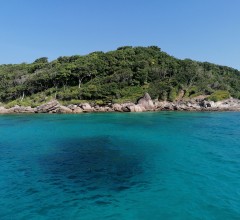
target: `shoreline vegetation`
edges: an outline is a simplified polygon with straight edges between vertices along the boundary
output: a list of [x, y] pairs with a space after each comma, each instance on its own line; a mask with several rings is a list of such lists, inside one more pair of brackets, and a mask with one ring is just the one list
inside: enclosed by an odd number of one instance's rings
[[[170, 110], [203, 111], [230, 110], [238, 111], [240, 95], [240, 71], [229, 67], [214, 64], [206, 62], [200, 62], [189, 59], [181, 60], [169, 55], [156, 46], [140, 47], [125, 46], [120, 47], [113, 51], [105, 52], [98, 51], [85, 55], [63, 56], [49, 62], [47, 57], [43, 57], [36, 59], [33, 63], [9, 64], [0, 65], [0, 113], [49, 112], [70, 113], [115, 111], [132, 112]], [[144, 106], [138, 98], [147, 93], [145, 99], [153, 98], [151, 106]]]
[[231, 98], [216, 102], [212, 101], [207, 101], [206, 97], [202, 96], [187, 100], [179, 100], [174, 102], [164, 101], [152, 100], [149, 94], [145, 93], [143, 97], [139, 98], [136, 103], [129, 102], [121, 104], [115, 104], [109, 103], [106, 105], [98, 105], [96, 104], [92, 105], [88, 103], [71, 104], [67, 106], [62, 105], [56, 100], [51, 100], [51, 101], [36, 107], [35, 108], [30, 106], [26, 107], [17, 105], [10, 108], [0, 107], [0, 114], [28, 113], [62, 113], [73, 114], [101, 112], [135, 112], [158, 111], [240, 111], [240, 100], [238, 99]]

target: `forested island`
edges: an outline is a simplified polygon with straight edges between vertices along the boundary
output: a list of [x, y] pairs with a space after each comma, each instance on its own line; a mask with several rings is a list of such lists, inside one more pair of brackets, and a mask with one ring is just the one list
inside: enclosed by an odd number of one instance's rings
[[[94, 107], [100, 108], [104, 106], [114, 110], [114, 104], [119, 111], [127, 106], [126, 103], [140, 104], [138, 99], [145, 94], [144, 98], [147, 103], [152, 98], [150, 105], [155, 105], [154, 109], [160, 109], [160, 105], [162, 109], [179, 110], [176, 106], [183, 105], [188, 106], [194, 99], [199, 106], [204, 108], [211, 107], [218, 108], [214, 103], [218, 102], [218, 106], [232, 102], [235, 107], [240, 97], [240, 71], [226, 66], [217, 65], [207, 62], [200, 62], [189, 59], [181, 60], [169, 55], [156, 46], [142, 47], [137, 47], [125, 46], [106, 53], [99, 51], [82, 56], [78, 55], [60, 57], [53, 61], [49, 62], [47, 57], [40, 58], [31, 63], [0, 65], [0, 104], [1, 108], [7, 109], [15, 107], [27, 107], [33, 111], [38, 107], [50, 102], [58, 106], [67, 106], [68, 109], [78, 108], [87, 109]], [[125, 111], [138, 111], [134, 106], [134, 110], [129, 109]], [[231, 100], [226, 103], [222, 103], [221, 100]], [[190, 110], [183, 107], [180, 110]], [[192, 109], [200, 110], [197, 107]], [[168, 107], [171, 102], [172, 106]], [[144, 110], [148, 110], [147, 106]]]

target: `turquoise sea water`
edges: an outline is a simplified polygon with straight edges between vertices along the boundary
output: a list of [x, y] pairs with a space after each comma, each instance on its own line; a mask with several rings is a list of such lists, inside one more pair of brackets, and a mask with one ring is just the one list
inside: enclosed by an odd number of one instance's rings
[[157, 113], [135, 113], [121, 114], [115, 113], [68, 115], [0, 115], [0, 220], [21, 219], [54, 220], [65, 219], [96, 220], [107, 219], [137, 219], [147, 220], [164, 219], [240, 219], [240, 113], [205, 113], [161, 112]]

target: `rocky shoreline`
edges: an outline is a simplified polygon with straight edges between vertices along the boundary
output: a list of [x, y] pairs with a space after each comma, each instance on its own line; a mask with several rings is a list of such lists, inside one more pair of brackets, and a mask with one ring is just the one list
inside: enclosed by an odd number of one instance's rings
[[103, 106], [95, 105], [91, 105], [88, 103], [83, 103], [76, 105], [70, 104], [72, 105], [65, 106], [61, 105], [57, 100], [53, 100], [37, 107], [36, 108], [20, 106], [17, 105], [13, 107], [8, 109], [4, 107], [0, 107], [0, 114], [30, 113], [72, 113], [79, 114], [77, 113], [100, 112], [135, 112], [158, 111], [240, 111], [240, 100], [232, 98], [216, 102], [212, 101], [208, 101], [203, 98], [198, 98], [187, 100], [181, 100], [173, 102], [163, 101], [153, 101], [147, 92], [146, 94], [135, 103], [130, 102], [122, 104], [110, 104]]

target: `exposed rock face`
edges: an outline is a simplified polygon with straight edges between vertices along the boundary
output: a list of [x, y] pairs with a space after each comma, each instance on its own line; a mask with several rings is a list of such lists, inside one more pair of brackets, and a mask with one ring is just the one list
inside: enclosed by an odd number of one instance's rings
[[199, 102], [199, 105], [204, 108], [212, 107], [210, 102], [205, 100], [203, 100]]
[[184, 90], [180, 90], [180, 91], [176, 100], [179, 101], [183, 99], [185, 93]]
[[158, 110], [174, 110], [173, 105], [174, 104], [166, 101], [158, 101], [160, 102], [155, 102], [155, 109]]
[[75, 105], [71, 105], [67, 106], [67, 107], [72, 110], [72, 113], [77, 113], [75, 114], [79, 113], [82, 113], [83, 111], [79, 106]]
[[141, 112], [145, 111], [145, 108], [143, 106], [139, 105], [130, 105], [132, 106], [127, 106], [128, 109], [129, 107], [130, 112]]
[[31, 106], [26, 107], [22, 106], [16, 106], [9, 109], [9, 111], [16, 113], [34, 113], [35, 112], [35, 108], [29, 107]]
[[123, 111], [122, 108], [123, 106], [120, 104], [113, 104], [112, 107], [113, 111], [122, 112]]
[[92, 112], [94, 110], [90, 105], [89, 103], [83, 103], [78, 106], [84, 111], [82, 112]]
[[69, 108], [65, 106], [61, 106], [63, 105], [59, 106], [57, 110], [56, 109], [56, 113], [72, 113], [72, 110]]
[[13, 113], [33, 113], [35, 112], [35, 108], [33, 108], [29, 106], [28, 107], [15, 105], [14, 107], [8, 109], [2, 108], [2, 111], [0, 108], [0, 113], [6, 113], [4, 114], [8, 113], [10, 114]]
[[0, 114], [15, 113], [33, 113], [35, 112], [35, 108], [33, 108], [29, 106], [28, 107], [20, 106], [17, 105], [11, 108], [7, 109], [3, 107], [0, 107]]
[[224, 100], [216, 102], [212, 101], [203, 100], [197, 99], [199, 100], [194, 99], [186, 101], [172, 102], [162, 101], [164, 102], [157, 102], [156, 101], [155, 106], [157, 110], [168, 110], [187, 111], [240, 111], [240, 100], [231, 98], [231, 99]]
[[8, 109], [4, 108], [5, 107], [0, 107], [0, 114], [4, 114], [8, 113]]
[[38, 106], [35, 111], [37, 113], [56, 113], [60, 106], [60, 104], [57, 100], [53, 100], [45, 104]]
[[141, 112], [146, 111], [144, 107], [140, 105], [137, 104], [137, 105], [133, 103], [125, 103], [123, 104], [115, 104], [112, 106], [112, 110], [114, 111], [123, 112]]
[[82, 113], [83, 112], [82, 108], [79, 107], [79, 106], [71, 104], [72, 105], [66, 106], [73, 111], [71, 112], [73, 113]]
[[150, 96], [146, 93], [143, 97], [138, 100], [138, 105], [130, 102], [121, 104], [110, 104], [103, 106], [96, 105], [92, 107], [89, 103], [85, 103], [77, 105], [72, 104], [67, 106], [63, 106], [56, 100], [51, 101], [35, 108], [29, 107], [19, 106], [17, 105], [11, 108], [7, 109], [4, 107], [0, 107], [0, 114], [17, 113], [71, 113], [94, 112], [133, 112], [156, 111], [240, 111], [240, 100], [232, 98], [216, 102], [206, 100], [206, 97], [199, 97], [194, 99], [186, 100], [182, 100], [174, 102], [162, 101], [155, 100], [153, 104]]
[[128, 103], [121, 104], [122, 108], [121, 108], [123, 112], [130, 112], [131, 110], [131, 106], [134, 106], [135, 104], [130, 102]]
[[107, 106], [100, 106], [96, 105], [98, 106], [94, 106], [93, 111], [98, 112], [113, 112], [114, 111], [111, 107]]
[[143, 106], [145, 110], [153, 110], [155, 106], [154, 105], [152, 100], [149, 94], [147, 93], [145, 93], [145, 95], [137, 101], [137, 104], [142, 106], [142, 108]]
[[214, 108], [221, 111], [221, 110], [225, 111], [223, 110], [227, 111], [225, 110], [236, 111], [240, 111], [240, 101], [239, 99], [235, 99], [231, 98], [226, 100], [225, 100], [214, 103]]
[[77, 107], [71, 111], [74, 113], [82, 113], [83, 111], [80, 107]]

